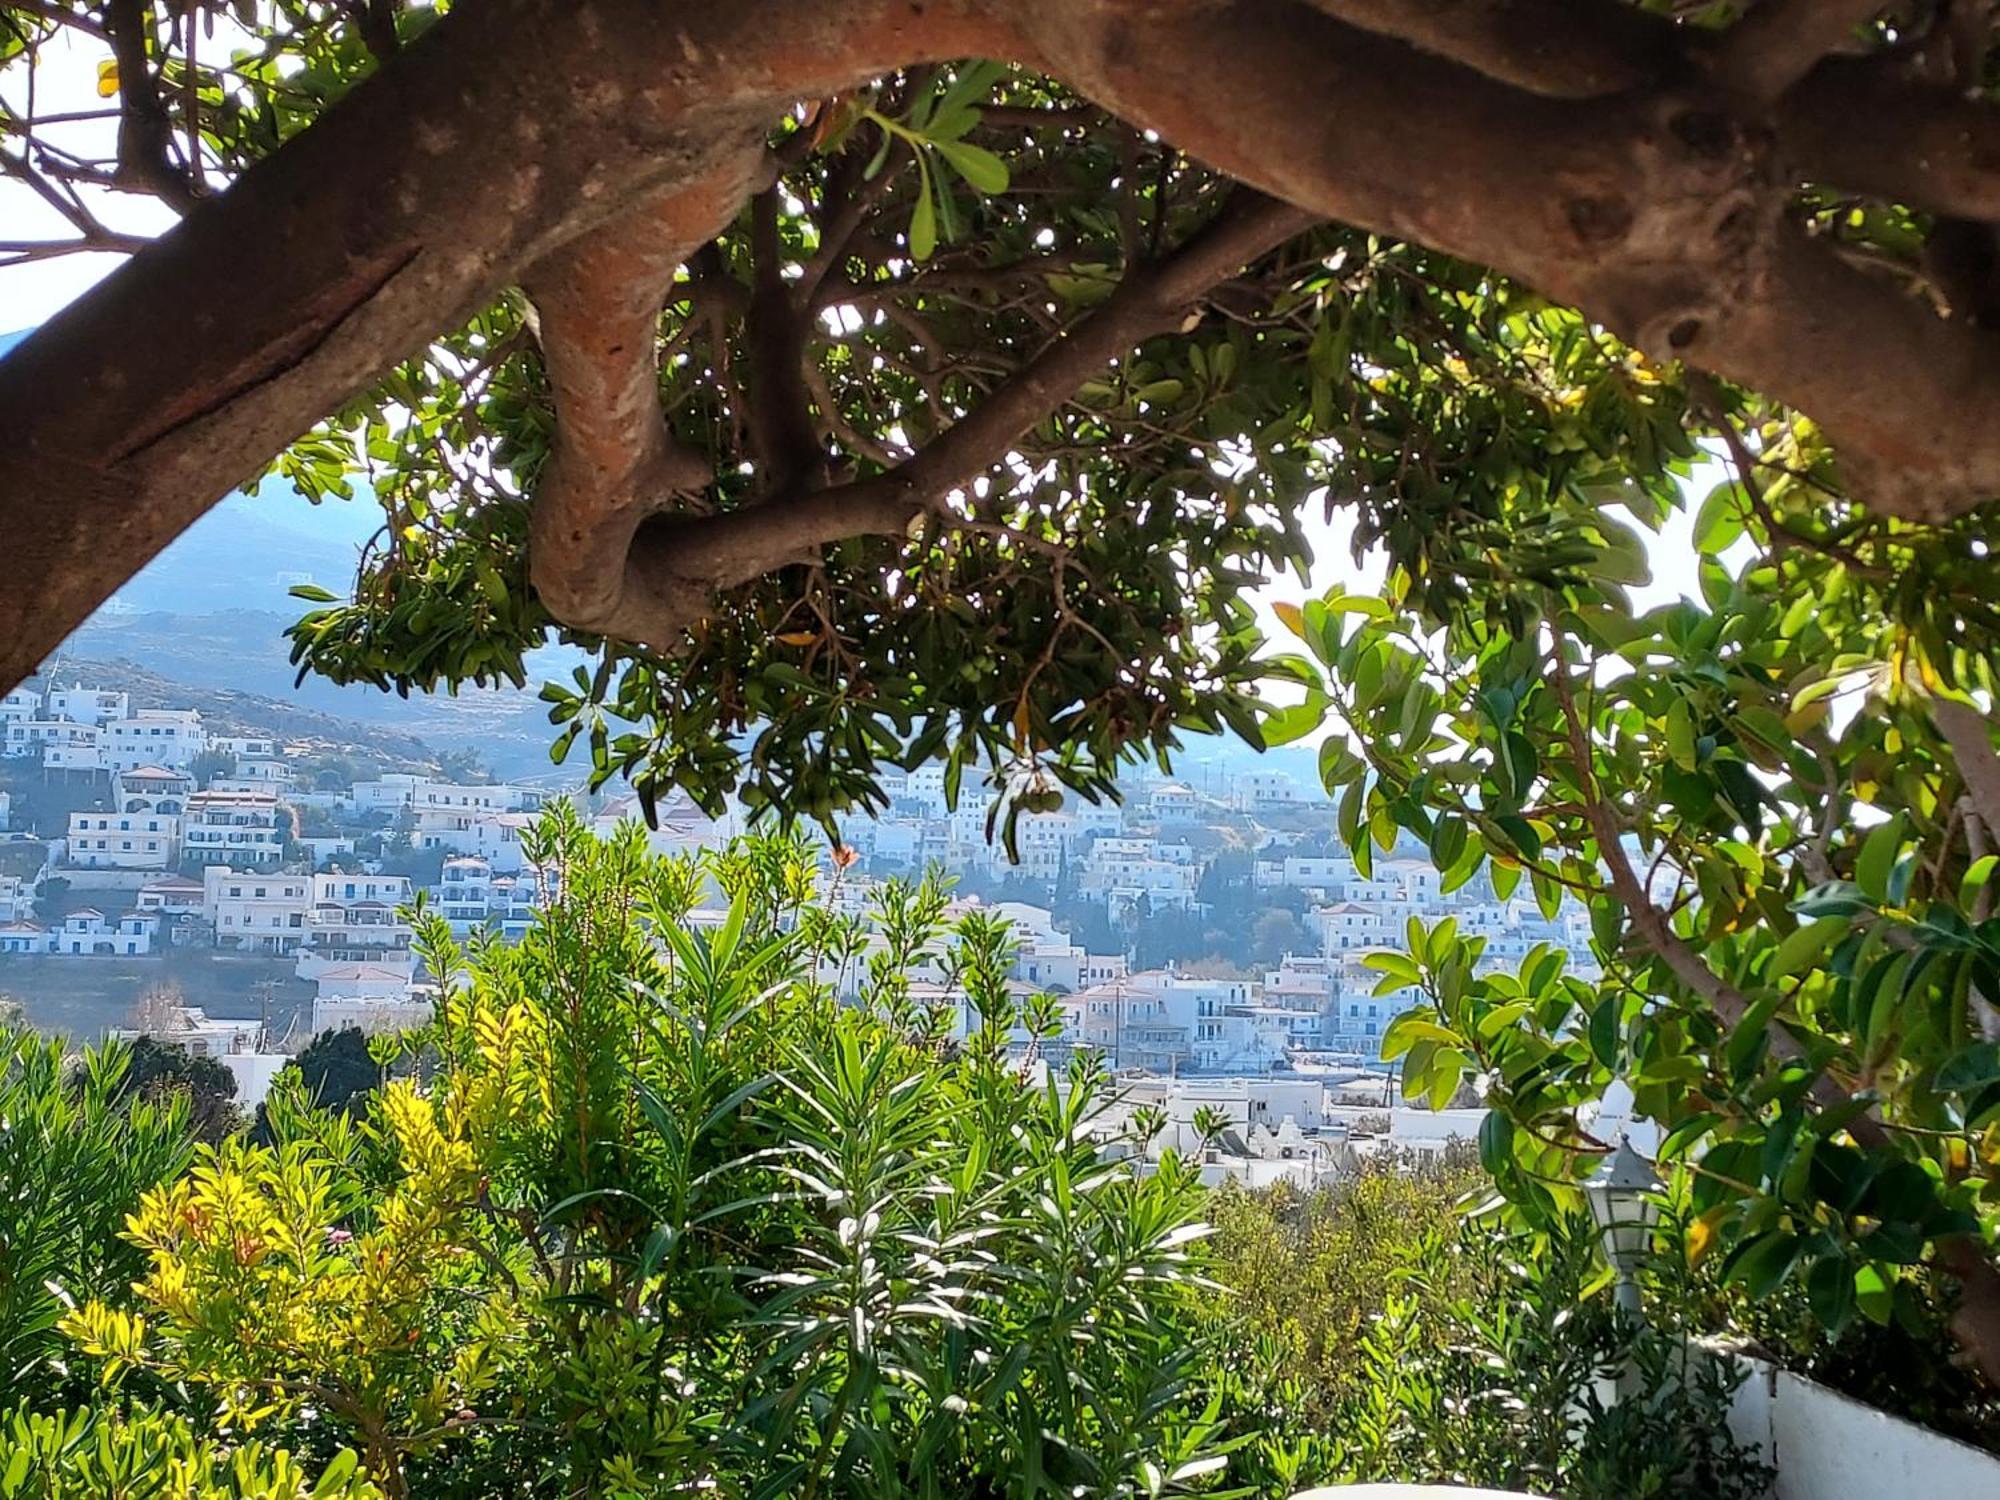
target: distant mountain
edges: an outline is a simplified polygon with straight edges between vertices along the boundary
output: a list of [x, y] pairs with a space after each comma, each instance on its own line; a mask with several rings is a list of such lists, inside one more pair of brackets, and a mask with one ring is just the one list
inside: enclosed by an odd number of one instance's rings
[[162, 678], [211, 691], [237, 691], [414, 738], [435, 751], [473, 749], [497, 776], [573, 782], [579, 773], [553, 768], [546, 753], [553, 734], [534, 690], [467, 688], [459, 693], [401, 696], [363, 685], [341, 686], [310, 674], [297, 688], [283, 631], [303, 607], [294, 601], [284, 610], [233, 609], [199, 614], [100, 612], [69, 638], [56, 659], [67, 674], [78, 659], [101, 662], [128, 661]]
[[145, 612], [200, 616], [220, 609], [282, 612], [291, 620], [306, 608], [288, 594], [292, 585], [312, 582], [344, 596], [352, 586], [362, 539], [382, 514], [369, 498], [314, 507], [286, 489], [279, 494], [229, 496], [208, 512], [115, 594], [101, 613], [115, 616]]
[[163, 674], [155, 668], [129, 660], [69, 654], [62, 659], [62, 675], [128, 692], [133, 708], [195, 708], [202, 714], [205, 727], [212, 733], [235, 735], [267, 735], [281, 740], [310, 742], [377, 758], [391, 769], [421, 771], [436, 769], [437, 749], [412, 734], [304, 708], [297, 700], [245, 691], [240, 684], [205, 686]]

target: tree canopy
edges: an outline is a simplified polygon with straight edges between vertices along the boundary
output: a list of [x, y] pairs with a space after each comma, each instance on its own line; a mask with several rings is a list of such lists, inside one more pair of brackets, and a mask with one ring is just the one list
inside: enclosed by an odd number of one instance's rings
[[[1961, 1331], [2000, 1377], [1993, 913], [2000, 774], [1992, 740], [2000, 125], [1988, 8], [1967, 3], [1314, 0], [765, 0], [663, 13], [640, 0], [184, 4], [7, 0], [0, 65], [25, 80], [60, 47], [96, 56], [115, 140], [95, 148], [13, 88], [0, 163], [76, 231], [2, 256], [128, 248], [132, 262], [0, 362], [0, 524], [16, 568], [0, 607], [0, 681], [12, 681], [232, 484], [270, 473], [322, 498], [370, 489], [385, 518], [349, 598], [324, 597], [293, 631], [301, 668], [403, 690], [524, 675], [523, 652], [555, 636], [590, 649], [595, 666], [548, 690], [560, 754], [587, 745], [595, 776], [819, 817], [879, 805], [878, 768], [946, 758], [952, 792], [971, 769], [1016, 808], [1108, 792], [1118, 764], [1224, 727], [1257, 744], [1333, 726], [1322, 763], [1358, 857], [1413, 834], [1455, 880], [1492, 861], [1550, 908], [1586, 901], [1608, 978], [1594, 987], [1535, 964], [1496, 979], [1456, 932], [1418, 931], [1387, 977], [1426, 996], [1397, 1039], [1425, 1091], [1489, 1079], [1489, 1165], [1530, 1212], [1586, 1165], [1576, 1110], [1616, 1072], [1709, 1168], [1704, 1224], [1753, 1285], [1810, 1276], [1829, 1316], [1890, 1311], [1906, 1268], [1935, 1261], [1964, 1280]], [[1322, 598], [1292, 617], [1305, 652], [1268, 656], [1243, 592], [1306, 554], [1304, 512], [1323, 504], [1392, 564], [1381, 598]], [[1732, 477], [1698, 505], [1703, 600], [1646, 614], [1630, 597], [1705, 445]], [[105, 187], [155, 194], [186, 217], [146, 246], [104, 229], [88, 195]], [[1273, 678], [1303, 685], [1303, 704], [1260, 709]]]

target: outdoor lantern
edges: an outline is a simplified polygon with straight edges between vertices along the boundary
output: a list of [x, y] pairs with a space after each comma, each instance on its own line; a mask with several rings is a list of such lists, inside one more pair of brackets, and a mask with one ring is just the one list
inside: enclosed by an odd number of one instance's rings
[[1651, 1196], [1662, 1186], [1649, 1163], [1621, 1133], [1617, 1148], [1583, 1187], [1607, 1259], [1616, 1276], [1616, 1298], [1618, 1307], [1637, 1316], [1642, 1310], [1636, 1273], [1648, 1251], [1659, 1211]]

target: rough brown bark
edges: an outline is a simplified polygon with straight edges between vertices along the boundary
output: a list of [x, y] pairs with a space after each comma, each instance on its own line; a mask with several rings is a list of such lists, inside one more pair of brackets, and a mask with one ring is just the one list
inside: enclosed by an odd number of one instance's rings
[[954, 0], [852, 0], [838, 7], [765, 0], [682, 8], [669, 23], [648, 0], [494, 0], [453, 10], [342, 104], [46, 325], [0, 365], [0, 529], [16, 584], [0, 594], [0, 679], [12, 686], [181, 530], [295, 438], [439, 332], [456, 325], [526, 270], [652, 191], [709, 177], [748, 132], [762, 132], [797, 98], [831, 93], [909, 61], [1019, 50], [970, 4]]
[[[1783, 69], [1771, 101], [1711, 81], [1735, 54], [1609, 7], [1544, 0], [1457, 0], [1447, 27], [1408, 0], [852, 0], [840, 7], [767, 0], [689, 10], [667, 25], [645, 0], [497, 0], [456, 9], [343, 104], [0, 364], [8, 442], [0, 450], [0, 523], [30, 584], [0, 600], [0, 680], [16, 681], [119, 583], [222, 493], [390, 364], [636, 203], [740, 173], [751, 140], [787, 107], [911, 63], [980, 53], [1047, 66], [1093, 99], [1263, 190], [1318, 214], [1421, 241], [1505, 271], [1581, 308], [1653, 354], [1677, 356], [1792, 402], [1822, 422], [1866, 503], [1901, 515], [1954, 515], [2000, 490], [2000, 344], [1849, 267], [1787, 222], [1782, 209], [1801, 169], [1979, 218], [1999, 195], [1993, 109], [1841, 62]], [[649, 573], [713, 587], [736, 575], [685, 572], [702, 552], [687, 522], [646, 526]], [[643, 448], [616, 453], [580, 430], [560, 445], [556, 493], [567, 466], [643, 469]], [[718, 557], [795, 556], [798, 536], [839, 524], [840, 505], [759, 549], [732, 535]], [[1555, 27], [1572, 68], [1509, 25]], [[630, 396], [645, 372], [629, 361], [619, 374], [596, 373]], [[1787, 56], [1812, 62], [1818, 27], [1800, 29]], [[1657, 72], [1628, 73], [1656, 35]], [[1616, 89], [1585, 107], [1548, 95]], [[1894, 108], [1888, 119], [1850, 108], [1857, 96]], [[579, 597], [578, 614], [595, 619], [606, 601]], [[537, 294], [555, 305], [565, 294], [544, 276]], [[664, 264], [679, 237], [648, 251]], [[620, 529], [638, 513], [612, 504]]]

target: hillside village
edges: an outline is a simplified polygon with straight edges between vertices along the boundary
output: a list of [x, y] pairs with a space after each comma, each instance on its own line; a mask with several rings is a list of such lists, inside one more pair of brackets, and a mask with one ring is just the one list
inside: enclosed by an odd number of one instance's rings
[[[1014, 860], [988, 833], [986, 806], [971, 796], [953, 808], [940, 766], [888, 777], [889, 811], [847, 827], [842, 849], [825, 851], [821, 899], [843, 914], [870, 921], [885, 883], [939, 870], [951, 880], [944, 920], [983, 910], [1012, 924], [1021, 992], [1054, 996], [1063, 1027], [1038, 1053], [1094, 1048], [1172, 1123], [1162, 1150], [1205, 1108], [1239, 1116], [1238, 1170], [1259, 1176], [1249, 1126], [1261, 1121], [1272, 1153], [1283, 1128], [1316, 1135], [1340, 1102], [1379, 1110], [1395, 1096], [1381, 1040], [1410, 995], [1380, 992], [1368, 954], [1399, 943], [1408, 920], [1454, 917], [1462, 931], [1486, 938], [1488, 961], [1515, 966], [1543, 945], [1587, 972], [1593, 963], [1580, 909], [1545, 915], [1525, 894], [1499, 901], [1483, 876], [1452, 892], [1423, 856], [1382, 855], [1365, 872], [1340, 845], [1326, 799], [1282, 771], [1237, 772], [1207, 791], [1161, 776], [1132, 782], [1123, 801], [1022, 815]], [[405, 770], [347, 777], [322, 744], [211, 730], [196, 708], [137, 707], [115, 686], [43, 684], [0, 698], [0, 771], [18, 788], [60, 793], [61, 827], [21, 827], [0, 791], [0, 852], [20, 851], [0, 881], [0, 992], [9, 960], [39, 958], [79, 966], [200, 952], [276, 963], [309, 990], [309, 1020], [281, 1038], [264, 1020], [212, 1017], [198, 992], [135, 1023], [226, 1061], [252, 1105], [291, 1049], [331, 1029], [395, 1030], [428, 1020], [434, 989], [413, 948], [411, 903], [424, 901], [461, 937], [484, 931], [517, 941], [549, 896], [552, 874], [529, 863], [521, 841], [548, 795], [540, 788]], [[742, 812], [712, 818], [681, 796], [661, 805], [648, 842], [657, 853], [690, 855], [727, 846], [750, 826]], [[948, 969], [935, 960], [914, 971], [915, 999], [961, 1011]], [[578, 797], [600, 835], [641, 814], [633, 796]], [[844, 996], [857, 990], [864, 965], [827, 963], [821, 977]], [[1317, 1148], [1271, 1158], [1306, 1164]]]

